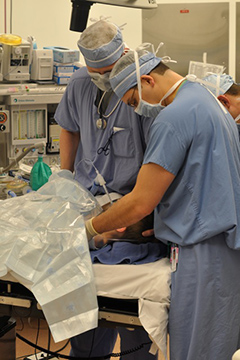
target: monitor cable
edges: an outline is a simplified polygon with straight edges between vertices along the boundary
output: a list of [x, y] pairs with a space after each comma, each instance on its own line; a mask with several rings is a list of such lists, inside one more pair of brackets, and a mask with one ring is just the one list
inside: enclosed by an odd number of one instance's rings
[[[38, 350], [47, 353], [47, 351], [49, 355], [54, 356], [58, 358], [61, 358], [71, 360], [90, 360], [88, 359], [90, 358], [77, 357], [64, 355], [57, 352], [51, 351], [37, 345], [31, 342], [22, 336], [17, 333], [16, 332], [16, 337], [23, 341], [24, 342]], [[91, 357], [90, 359], [93, 360], [102, 360], [109, 359], [112, 357], [118, 357], [127, 355], [137, 351], [143, 348], [144, 346], [149, 345], [153, 342], [150, 341], [146, 343], [143, 343], [131, 349], [127, 350], [117, 353], [110, 353], [110, 354], [99, 357]]]

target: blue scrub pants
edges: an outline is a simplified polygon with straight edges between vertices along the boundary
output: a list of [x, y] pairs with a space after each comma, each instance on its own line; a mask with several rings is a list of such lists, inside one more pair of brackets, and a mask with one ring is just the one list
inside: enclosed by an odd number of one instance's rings
[[171, 360], [231, 360], [233, 354], [240, 346], [240, 251], [230, 249], [227, 245], [222, 234], [192, 246], [179, 247], [179, 261], [177, 271], [172, 274], [171, 299], [169, 318], [170, 352], [170, 356]]
[[[137, 329], [133, 330], [129, 330], [122, 327], [118, 327], [117, 329], [107, 328], [97, 328], [74, 337], [71, 340], [71, 348], [70, 355], [77, 357], [92, 357], [103, 356], [113, 352], [113, 350], [118, 334], [119, 334], [121, 341], [121, 351], [129, 350], [138, 346], [144, 343], [150, 342], [147, 332], [142, 328]], [[142, 349], [119, 358], [122, 360], [157, 360], [158, 355], [151, 355], [149, 351], [151, 344], [145, 345]]]

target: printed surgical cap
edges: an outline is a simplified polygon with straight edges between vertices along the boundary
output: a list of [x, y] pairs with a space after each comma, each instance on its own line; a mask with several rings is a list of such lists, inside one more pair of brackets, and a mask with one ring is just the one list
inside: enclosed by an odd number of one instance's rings
[[80, 50], [84, 57], [86, 63], [89, 67], [98, 68], [109, 66], [113, 64], [120, 58], [123, 53], [124, 49], [124, 45], [121, 32], [119, 28], [115, 24], [108, 22], [104, 20], [100, 20], [85, 29], [81, 35], [78, 42], [78, 46]]
[[[209, 84], [205, 84], [210, 91], [216, 96], [222, 95], [225, 94], [234, 83], [234, 82], [233, 78], [229, 75], [224, 74], [218, 75], [220, 74], [211, 74], [207, 76], [203, 79], [203, 80], [207, 82]], [[211, 86], [211, 84], [215, 85], [216, 86]]]
[[[114, 66], [111, 72], [110, 76], [110, 80], [111, 86], [113, 90], [119, 98], [122, 98], [125, 93], [131, 88], [137, 84], [136, 64], [135, 63], [134, 51], [130, 50], [123, 56], [122, 56]], [[137, 53], [139, 61], [139, 66], [140, 76], [143, 75], [148, 74], [161, 62], [161, 58], [156, 57], [154, 54], [149, 52], [145, 50], [138, 50]]]

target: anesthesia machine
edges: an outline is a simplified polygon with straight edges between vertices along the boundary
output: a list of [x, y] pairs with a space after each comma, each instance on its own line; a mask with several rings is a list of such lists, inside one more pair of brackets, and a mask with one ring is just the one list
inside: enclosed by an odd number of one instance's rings
[[[0, 92], [0, 150], [1, 154], [0, 167], [5, 167], [10, 163], [16, 159], [19, 155], [24, 153], [28, 147], [41, 142], [45, 142], [44, 161], [50, 165], [59, 164], [59, 142], [60, 128], [53, 119], [53, 115], [59, 102], [65, 90], [65, 86], [49, 85], [40, 85], [36, 84], [22, 83], [21, 85], [17, 84], [11, 85], [2, 85]], [[37, 161], [37, 152], [34, 148], [23, 158], [22, 162], [27, 165], [31, 166]]]

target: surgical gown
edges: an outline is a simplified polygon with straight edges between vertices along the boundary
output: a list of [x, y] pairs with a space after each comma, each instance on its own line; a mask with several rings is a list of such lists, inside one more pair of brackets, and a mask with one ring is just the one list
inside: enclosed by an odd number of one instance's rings
[[163, 241], [179, 244], [179, 259], [177, 270], [172, 273], [171, 302], [169, 318], [170, 350], [170, 360], [231, 360], [232, 355], [240, 345], [240, 233], [239, 229], [240, 217], [240, 156], [238, 130], [232, 117], [224, 112], [216, 98], [199, 84], [186, 81], [181, 87], [172, 103], [162, 110], [151, 127], [149, 145], [144, 156], [144, 164], [156, 163], [176, 176], [155, 211], [154, 226], [155, 236]]

